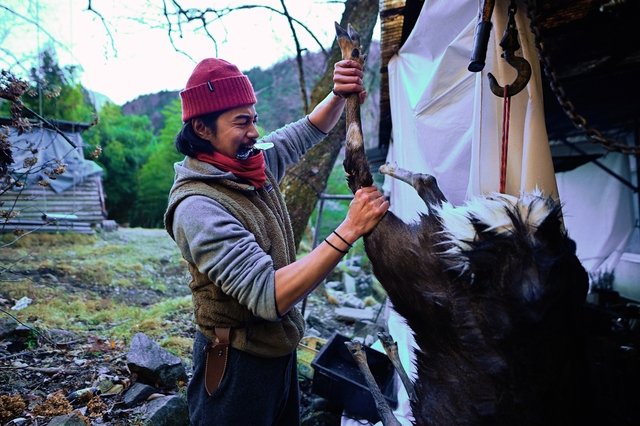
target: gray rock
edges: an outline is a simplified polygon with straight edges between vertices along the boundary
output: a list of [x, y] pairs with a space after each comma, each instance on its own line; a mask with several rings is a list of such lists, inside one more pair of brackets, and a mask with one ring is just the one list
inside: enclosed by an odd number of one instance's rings
[[146, 412], [144, 416], [144, 426], [189, 426], [189, 420], [187, 401], [181, 396], [175, 395], [155, 399], [146, 404]]
[[16, 337], [29, 337], [33, 332], [33, 327], [30, 326], [25, 324], [18, 324], [16, 328], [14, 329], [13, 334]]
[[0, 339], [3, 339], [7, 337], [12, 335], [18, 326], [18, 322], [12, 318], [9, 317], [0, 319]]
[[360, 309], [345, 307], [340, 308], [336, 308], [335, 311], [336, 319], [340, 321], [350, 321], [354, 322], [360, 320], [366, 320], [373, 321], [375, 313], [370, 308]]
[[127, 355], [127, 365], [130, 371], [138, 375], [138, 381], [156, 387], [160, 387], [171, 388], [176, 386], [180, 381], [187, 382], [188, 378], [185, 368], [180, 358], [168, 352], [153, 341], [143, 333], [137, 333], [134, 337], [131, 343], [130, 349]]
[[134, 406], [144, 401], [151, 395], [156, 392], [156, 389], [150, 386], [140, 383], [134, 383], [126, 392], [123, 397], [123, 405], [126, 409]]
[[69, 415], [58, 416], [54, 417], [48, 424], [48, 426], [86, 426], [85, 422], [82, 418], [75, 414], [67, 414]]

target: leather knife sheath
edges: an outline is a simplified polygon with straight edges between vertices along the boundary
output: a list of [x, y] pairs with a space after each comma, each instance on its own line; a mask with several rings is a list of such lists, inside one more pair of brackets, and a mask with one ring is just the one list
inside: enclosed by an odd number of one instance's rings
[[223, 378], [226, 369], [228, 354], [230, 339], [230, 328], [221, 328], [215, 327], [216, 342], [209, 342], [204, 349], [206, 353], [205, 378], [205, 388], [209, 396], [214, 393], [219, 386]]

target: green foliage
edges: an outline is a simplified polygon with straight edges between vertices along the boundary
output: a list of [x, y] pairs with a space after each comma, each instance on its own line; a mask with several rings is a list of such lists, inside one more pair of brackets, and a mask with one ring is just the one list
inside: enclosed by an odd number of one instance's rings
[[[88, 92], [77, 82], [76, 67], [72, 66], [60, 68], [57, 62], [55, 50], [49, 46], [39, 55], [40, 61], [38, 69], [32, 67], [30, 75], [31, 89], [21, 98], [25, 105], [43, 117], [79, 122], [93, 122], [95, 111]], [[23, 115], [28, 118], [32, 118], [28, 112], [24, 110]]]
[[41, 333], [39, 332], [42, 330], [34, 329], [30, 329], [27, 335], [27, 337], [25, 343], [28, 349], [28, 350], [32, 350], [36, 348], [38, 345], [38, 339]]
[[0, 116], [3, 117], [9, 117], [10, 115], [10, 109], [11, 105], [10, 102], [4, 99], [0, 99]]
[[[267, 134], [287, 124], [302, 118], [305, 114], [301, 97], [297, 63], [294, 57], [280, 62], [265, 70], [256, 67], [246, 72], [258, 96], [258, 101], [256, 109], [260, 118], [260, 123], [264, 126]], [[316, 53], [310, 53], [305, 56], [303, 61], [307, 94], [311, 91], [312, 87], [324, 71], [326, 65], [323, 55]]]
[[[333, 200], [329, 199], [324, 201], [320, 227], [317, 241], [321, 241], [329, 235], [345, 218], [351, 200]], [[326, 194], [337, 195], [350, 195], [351, 193], [347, 185], [344, 170], [340, 161], [334, 165], [328, 181], [326, 190]], [[316, 227], [319, 210], [317, 206], [309, 220]]]
[[[346, 216], [351, 199], [338, 199], [334, 200], [328, 199], [324, 201], [320, 225], [318, 232], [318, 241], [320, 242], [330, 234], [343, 221]], [[327, 182], [325, 193], [332, 195], [352, 195], [348, 187], [344, 170], [342, 163], [343, 158], [339, 157], [334, 166]], [[311, 234], [303, 238], [303, 242], [309, 247], [300, 247], [298, 255], [303, 255], [310, 251], [313, 238]], [[350, 252], [350, 255], [364, 255], [364, 248], [362, 243], [362, 239], [359, 239]], [[314, 229], [317, 224], [320, 203], [318, 203], [309, 220], [310, 228]], [[382, 188], [384, 177], [379, 173], [373, 173], [374, 183], [378, 188]]]
[[[169, 191], [173, 181], [173, 164], [183, 158], [173, 146], [173, 142], [182, 125], [180, 101], [176, 92], [161, 92], [140, 97], [122, 107], [107, 103], [100, 111], [100, 123], [83, 133], [86, 158], [97, 145], [102, 146], [102, 154], [95, 160], [104, 170], [103, 182], [109, 218], [119, 223], [143, 227], [161, 227]], [[23, 101], [36, 112], [42, 111], [45, 117], [73, 121], [91, 121], [94, 110], [89, 101], [88, 93], [76, 80], [77, 68], [71, 67], [59, 68], [53, 48], [42, 51], [39, 70], [33, 69], [30, 76], [34, 82], [30, 93], [46, 95], [41, 97], [24, 94]], [[254, 68], [246, 72], [255, 88], [259, 100], [256, 106], [262, 136], [303, 117], [296, 59], [289, 58], [267, 69]], [[345, 217], [348, 201], [327, 200], [325, 204], [320, 235], [325, 235]], [[324, 56], [319, 53], [307, 53], [304, 58], [305, 78], [308, 92], [327, 66]], [[341, 165], [336, 165], [325, 192], [331, 194], [348, 194]], [[365, 81], [370, 99], [379, 86], [379, 80]], [[365, 134], [372, 135], [378, 123], [373, 120], [364, 120]], [[9, 103], [2, 101], [0, 105], [0, 115], [9, 116]], [[53, 94], [59, 90], [59, 96], [48, 98], [46, 94]], [[375, 69], [378, 58], [368, 63]], [[133, 111], [145, 111], [147, 115], [133, 114]], [[317, 212], [309, 221], [314, 226]], [[370, 52], [370, 59], [379, 56]], [[378, 46], [373, 44], [372, 49], [377, 52]], [[367, 140], [377, 139], [368, 135]], [[363, 115], [369, 114], [365, 108]]]
[[105, 171], [103, 181], [106, 198], [106, 207], [110, 218], [119, 223], [131, 223], [133, 210], [138, 192], [140, 171], [157, 146], [156, 138], [149, 129], [150, 125], [149, 119], [145, 116], [123, 115], [120, 107], [109, 103], [102, 108], [99, 123], [83, 134], [83, 139], [90, 146], [100, 145], [103, 149], [102, 155], [98, 157], [96, 161]]
[[174, 146], [175, 137], [182, 127], [181, 114], [181, 100], [177, 99], [162, 110], [165, 121], [165, 127], [160, 131], [159, 144], [150, 157], [148, 162], [143, 166], [140, 175], [140, 184], [136, 196], [135, 209], [132, 215], [132, 225], [148, 228], [163, 228], [163, 216], [167, 206], [168, 195], [174, 179], [173, 164], [184, 159], [183, 155], [178, 152]]

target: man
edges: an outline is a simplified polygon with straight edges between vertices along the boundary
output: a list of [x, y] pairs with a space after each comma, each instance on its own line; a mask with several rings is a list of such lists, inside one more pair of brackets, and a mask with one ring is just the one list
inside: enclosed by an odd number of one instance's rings
[[299, 425], [299, 393], [297, 377], [296, 347], [304, 333], [304, 321], [295, 305], [319, 285], [358, 238], [372, 230], [388, 209], [388, 202], [375, 187], [362, 188], [355, 195], [344, 220], [331, 235], [308, 255], [297, 261], [293, 233], [284, 200], [278, 188], [287, 166], [299, 161], [306, 151], [324, 138], [341, 116], [347, 94], [356, 93], [364, 100], [361, 65], [354, 61], [339, 61], [334, 68], [334, 90], [307, 116], [261, 139], [261, 149], [256, 148], [258, 133], [255, 95], [249, 79], [234, 65], [219, 59], [204, 59], [197, 65], [181, 94], [183, 127], [175, 142], [177, 149], [187, 157], [175, 166], [176, 175], [165, 217], [166, 229], [179, 246], [191, 272], [195, 319], [198, 329], [194, 345], [194, 370], [187, 394], [191, 425]]

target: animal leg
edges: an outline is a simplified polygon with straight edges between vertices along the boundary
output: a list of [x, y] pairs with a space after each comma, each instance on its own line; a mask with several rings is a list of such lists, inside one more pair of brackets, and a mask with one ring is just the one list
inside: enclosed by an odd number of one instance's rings
[[377, 411], [384, 426], [402, 426], [393, 413], [391, 408], [385, 399], [368, 366], [366, 355], [361, 342], [354, 340], [344, 342], [357, 364], [362, 373], [375, 401]]
[[401, 363], [399, 358], [397, 342], [395, 342], [390, 334], [386, 332], [379, 332], [378, 336], [387, 354], [398, 374], [412, 403], [417, 402], [413, 385]]
[[440, 206], [447, 201], [437, 184], [437, 179], [433, 176], [428, 174], [416, 173], [397, 167], [397, 165], [388, 163], [380, 167], [380, 173], [393, 177], [407, 183], [415, 188], [419, 195], [425, 202], [427, 206], [435, 205]]
[[[354, 194], [360, 187], [373, 185], [373, 179], [369, 167], [364, 148], [360, 109], [359, 94], [355, 93], [351, 93], [347, 98], [345, 107], [347, 128], [346, 133], [345, 158], [343, 164], [347, 178], [348, 186]], [[359, 34], [349, 25], [346, 31], [339, 24], [335, 23], [338, 43], [341, 49], [342, 55], [342, 59], [349, 59], [364, 64], [366, 56], [362, 54]]]

